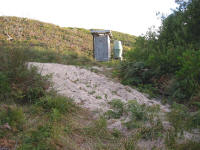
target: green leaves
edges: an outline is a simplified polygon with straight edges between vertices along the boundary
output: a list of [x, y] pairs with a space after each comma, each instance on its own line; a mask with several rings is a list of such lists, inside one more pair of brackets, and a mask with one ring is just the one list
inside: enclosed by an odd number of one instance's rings
[[3, 72], [0, 72], [0, 100], [3, 99], [4, 99], [8, 96], [11, 89], [10, 86], [8, 78]]
[[20, 130], [21, 129], [22, 129], [23, 124], [25, 121], [25, 116], [22, 110], [22, 108], [19, 108], [15, 106], [5, 106], [5, 108], [3, 108], [0, 113], [0, 125], [3, 125], [7, 123], [12, 127], [14, 127]]
[[184, 102], [189, 101], [195, 96], [197, 95], [200, 88], [200, 28], [199, 24], [200, 20], [200, 5], [199, 0], [191, 0], [187, 1], [181, 0], [176, 2], [180, 7], [172, 12], [174, 13], [163, 19], [162, 24], [158, 32], [150, 30], [145, 36], [137, 38], [134, 49], [128, 52], [126, 56], [126, 60], [122, 62], [121, 66], [119, 70], [119, 74], [122, 79], [122, 83], [136, 86], [150, 84], [157, 88], [160, 93], [169, 96], [173, 100]]
[[183, 55], [178, 57], [181, 67], [181, 69], [176, 72], [176, 74], [177, 82], [180, 84], [176, 87], [179, 88], [176, 90], [180, 89], [182, 93], [185, 93], [186, 97], [189, 98], [197, 92], [200, 86], [200, 51], [188, 50], [184, 52]]
[[48, 112], [52, 112], [51, 111], [56, 115], [59, 112], [63, 114], [68, 112], [72, 112], [74, 110], [75, 106], [72, 101], [71, 99], [61, 96], [47, 96], [49, 95], [45, 96], [39, 99], [36, 103], [37, 106], [41, 106], [43, 108]]

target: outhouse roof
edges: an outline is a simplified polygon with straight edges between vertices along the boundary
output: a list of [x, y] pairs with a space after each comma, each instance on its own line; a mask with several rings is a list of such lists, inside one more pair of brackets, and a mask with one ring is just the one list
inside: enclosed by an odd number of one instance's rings
[[103, 35], [101, 34], [105, 35], [105, 34], [109, 35], [110, 39], [112, 36], [111, 30], [91, 30], [91, 34], [94, 35]]

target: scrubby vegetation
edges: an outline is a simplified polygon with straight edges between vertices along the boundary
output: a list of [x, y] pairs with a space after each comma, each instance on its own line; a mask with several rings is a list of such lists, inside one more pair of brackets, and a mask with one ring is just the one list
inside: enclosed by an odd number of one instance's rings
[[19, 48], [14, 47], [10, 48], [2, 46], [0, 48], [0, 57], [1, 61], [0, 70], [0, 101], [15, 101], [18, 103], [31, 103], [33, 102], [40, 97], [44, 95], [45, 91], [48, 87], [49, 83], [48, 82], [48, 77], [41, 77], [38, 73], [36, 68], [32, 67], [28, 70], [28, 67], [26, 62], [27, 60], [26, 56], [22, 53], [24, 52]]
[[[33, 49], [43, 49], [48, 50], [50, 49], [58, 53], [74, 52], [75, 53], [82, 54], [85, 56], [90, 56], [90, 58], [93, 54], [93, 51], [92, 36], [89, 30], [84, 29], [80, 28], [62, 28], [58, 26], [51, 24], [40, 22], [38, 21], [25, 18], [11, 17], [0, 17], [0, 41], [9, 39], [8, 40], [20, 42], [25, 42]], [[125, 34], [118, 32], [112, 31], [113, 35], [113, 40], [116, 39], [121, 40], [125, 47], [124, 46], [125, 51], [130, 49], [132, 47], [136, 37], [131, 35]]]
[[[82, 146], [82, 149], [116, 149], [119, 145], [117, 137], [107, 129], [107, 121], [103, 117], [98, 120], [93, 120], [91, 113], [80, 108], [74, 103], [72, 99], [57, 95], [55, 91], [47, 91], [46, 89], [51, 87], [50, 76], [42, 76], [38, 73], [37, 68], [32, 67], [27, 65], [27, 60], [29, 59], [22, 49], [13, 46], [9, 47], [4, 45], [6, 47], [1, 47], [0, 54], [1, 61], [0, 70], [0, 86], [1, 84], [0, 95], [0, 149], [14, 149], [25, 150], [36, 149], [40, 150], [51, 149], [53, 150], [58, 149], [78, 149]], [[123, 150], [124, 145], [120, 145]]]
[[[199, 128], [199, 113], [189, 113], [185, 109], [185, 107], [179, 107], [174, 105], [173, 110], [168, 114], [169, 120], [174, 128], [169, 130], [164, 128], [159, 117], [160, 111], [158, 106], [152, 106], [140, 105], [135, 101], [131, 101], [125, 103], [118, 99], [115, 99], [109, 103], [113, 111], [109, 111], [103, 116], [98, 119], [94, 119], [91, 113], [77, 106], [72, 99], [57, 95], [55, 91], [47, 91], [46, 89], [52, 86], [51, 85], [50, 76], [42, 76], [38, 73], [37, 68], [32, 67], [27, 65], [27, 62], [30, 58], [25, 51], [24, 47], [15, 47], [10, 43], [12, 45], [5, 45], [1, 47], [0, 55], [1, 59], [0, 71], [1, 75], [0, 86], [1, 84], [0, 119], [0, 148], [6, 148], [24, 150], [35, 149], [39, 149], [43, 150], [48, 149], [71, 149], [73, 150], [80, 149], [119, 150], [129, 150], [140, 149], [138, 143], [142, 141], [153, 141], [161, 139], [164, 139], [167, 147], [173, 149], [183, 149], [187, 147], [195, 149], [199, 149], [199, 143], [194, 141], [188, 141], [178, 144], [177, 140], [181, 137], [179, 134], [186, 130], [190, 131], [194, 128]], [[130, 117], [129, 121], [123, 123], [123, 126], [127, 128], [131, 135], [125, 135], [120, 131], [116, 129], [110, 130], [107, 127], [107, 120], [112, 119], [118, 119], [124, 116]], [[191, 124], [188, 124], [190, 120]]]
[[[163, 144], [160, 148], [152, 145], [152, 149], [160, 149], [165, 148], [171, 150], [182, 150], [189, 149], [196, 150], [200, 149], [199, 139], [184, 139], [185, 132], [199, 131], [200, 127], [200, 94], [199, 90], [200, 84], [200, 31], [199, 27], [200, 17], [200, 4], [199, 0], [192, 0], [186, 1], [177, 1], [179, 8], [166, 18], [163, 19], [163, 23], [158, 32], [151, 31], [143, 37], [138, 37], [137, 39], [133, 36], [117, 32], [113, 32], [113, 40], [116, 39], [123, 41], [125, 52], [125, 60], [120, 63], [116, 60], [106, 63], [97, 63], [91, 59], [92, 53], [92, 38], [88, 30], [76, 28], [61, 28], [57, 26], [23, 18], [11, 17], [0, 17], [0, 39], [0, 149], [4, 148], [24, 150], [35, 149], [39, 150], [52, 149], [86, 150], [90, 149], [99, 150], [136, 150], [143, 149], [140, 142], [153, 142], [158, 141]], [[28, 65], [28, 61], [46, 62], [50, 62], [83, 66], [104, 65], [111, 67], [115, 66], [119, 68], [113, 71], [113, 75], [118, 75], [124, 84], [135, 86], [141, 90], [150, 94], [150, 96], [160, 95], [164, 102], [171, 102], [171, 111], [164, 114], [158, 105], [147, 106], [138, 104], [135, 100], [131, 100], [126, 103], [118, 99], [115, 99], [108, 103], [111, 109], [97, 119], [94, 119], [92, 113], [81, 108], [74, 103], [72, 99], [58, 95], [51, 87], [51, 76], [41, 76], [40, 72], [34, 67]], [[115, 128], [111, 130], [107, 128], [108, 122], [111, 120], [121, 120], [123, 127], [127, 129], [126, 134]], [[102, 96], [95, 97], [100, 101]], [[162, 122], [167, 121], [167, 126]], [[89, 94], [95, 94], [94, 90]]]
[[[95, 120], [89, 112], [80, 108], [74, 103], [72, 99], [57, 95], [55, 91], [46, 91], [47, 88], [51, 87], [51, 76], [41, 76], [37, 69], [26, 64], [34, 55], [29, 56], [30, 53], [29, 48], [21, 44], [18, 45], [15, 43], [4, 42], [1, 48], [0, 55], [1, 60], [0, 71], [1, 76], [0, 81], [1, 85], [0, 118], [0, 148], [6, 148], [23, 150], [36, 149], [44, 150], [47, 149], [70, 149], [74, 150], [82, 148], [82, 149], [117, 150], [129, 150], [140, 149], [138, 143], [143, 140], [148, 141], [153, 141], [161, 139], [165, 139], [166, 146], [170, 149], [183, 149], [187, 147], [195, 149], [199, 149], [199, 143], [194, 141], [188, 141], [178, 144], [177, 139], [180, 138], [180, 133], [186, 130], [190, 131], [191, 129], [199, 127], [199, 113], [193, 113], [191, 114], [182, 107], [173, 107], [173, 110], [168, 114], [169, 120], [175, 129], [168, 130], [164, 128], [159, 117], [160, 110], [158, 106], [152, 106], [140, 105], [135, 101], [131, 101], [125, 103], [118, 99], [115, 99], [109, 103], [112, 110], [104, 114], [106, 115]], [[120, 131], [116, 129], [109, 130], [107, 127], [107, 120], [112, 119], [119, 119], [124, 116], [130, 117], [129, 121], [123, 123], [123, 126], [127, 128], [131, 135], [125, 135]], [[58, 60], [52, 55], [53, 61], [57, 62]], [[45, 59], [50, 56], [45, 54]], [[38, 61], [42, 57], [38, 55]], [[35, 51], [36, 54], [40, 52]]]
[[[199, 111], [194, 112], [190, 112], [188, 108], [182, 104], [174, 103], [171, 108], [171, 111], [166, 114], [166, 117], [168, 121], [168, 125], [163, 124], [163, 113], [161, 110], [159, 105], [154, 105], [150, 106], [143, 104], [138, 104], [136, 100], [131, 100], [126, 103], [118, 99], [114, 99], [109, 103], [112, 109], [104, 113], [105, 118], [109, 119], [117, 119], [121, 118], [124, 126], [128, 129], [130, 135], [128, 139], [132, 141], [131, 147], [134, 146], [130, 149], [138, 149], [137, 144], [139, 142], [142, 140], [149, 141], [154, 141], [158, 140], [163, 141], [167, 149], [183, 149], [186, 147], [196, 150], [199, 149], [200, 145], [198, 141], [194, 141], [195, 137], [193, 140], [185, 139], [184, 138], [185, 135], [193, 130], [199, 130]], [[120, 135], [117, 129], [113, 129], [113, 134], [116, 136]], [[183, 140], [186, 142], [179, 142]], [[151, 147], [154, 148], [156, 147]]]
[[67, 51], [60, 54], [52, 49], [47, 49], [40, 47], [31, 47], [30, 43], [25, 41], [9, 41], [1, 40], [0, 55], [0, 125], [0, 148], [19, 149], [27, 150], [32, 149], [39, 149], [43, 150], [48, 149], [78, 149], [82, 146], [82, 149], [125, 149], [126, 145], [126, 139], [122, 136], [120, 131], [114, 131], [112, 132], [107, 129], [107, 120], [102, 117], [96, 120], [92, 120], [93, 116], [87, 111], [80, 108], [74, 103], [72, 99], [60, 96], [53, 91], [46, 91], [51, 85], [51, 76], [41, 76], [36, 67], [28, 66], [27, 62], [31, 61], [48, 62], [52, 62], [77, 65], [93, 65], [97, 63], [83, 55]]
[[200, 47], [199, 43], [200, 39], [199, 25], [200, 19], [200, 0], [192, 0], [186, 1], [182, 0], [177, 2], [179, 6], [172, 14], [162, 20], [162, 25], [158, 31], [151, 30], [144, 36], [138, 37], [135, 44], [135, 48], [128, 52], [126, 56], [126, 60], [123, 62], [119, 68], [119, 74], [125, 84], [133, 85], [143, 87], [144, 90], [148, 91], [148, 90], [160, 95], [167, 96], [170, 101], [171, 102], [175, 101], [181, 103], [189, 103], [192, 105], [193, 102], [199, 102], [200, 98], [199, 96], [200, 78], [199, 79], [200, 71]]
[[[184, 147], [190, 149], [199, 149], [199, 142], [189, 141], [183, 144], [177, 144], [177, 140], [183, 137], [186, 131], [190, 132], [195, 129], [199, 129], [199, 122], [200, 84], [200, 47], [199, 43], [200, 39], [199, 25], [200, 19], [200, 0], [191, 0], [187, 1], [181, 0], [176, 2], [179, 6], [171, 15], [162, 18], [162, 25], [158, 31], [150, 30], [145, 36], [141, 36], [137, 38], [133, 49], [127, 52], [125, 56], [125, 60], [120, 64], [114, 74], [119, 76], [123, 83], [137, 88], [143, 92], [147, 93], [152, 97], [159, 97], [163, 103], [167, 103], [171, 105], [171, 112], [167, 113], [167, 117], [173, 127], [169, 130], [164, 128], [164, 133], [162, 126], [154, 122], [156, 126], [152, 124], [150, 128], [141, 129], [142, 135], [161, 135], [165, 135], [165, 143], [168, 149], [181, 149]], [[128, 127], [138, 127], [136, 123], [139, 123], [137, 116], [141, 117], [143, 121], [148, 120], [145, 109], [138, 106], [130, 112], [134, 117], [132, 118], [133, 122], [127, 122]], [[118, 111], [111, 111], [107, 113], [114, 118], [119, 114]], [[139, 124], [140, 128], [141, 124]]]

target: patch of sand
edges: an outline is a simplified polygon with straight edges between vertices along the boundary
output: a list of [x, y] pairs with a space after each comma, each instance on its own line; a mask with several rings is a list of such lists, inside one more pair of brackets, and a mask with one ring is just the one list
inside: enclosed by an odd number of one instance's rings
[[[75, 103], [79, 104], [81, 107], [89, 109], [90, 111], [97, 112], [101, 114], [105, 112], [110, 109], [108, 102], [114, 99], [119, 99], [124, 102], [126, 102], [129, 100], [136, 100], [140, 104], [144, 104], [151, 105], [158, 104], [163, 112], [168, 112], [169, 110], [168, 106], [161, 105], [158, 101], [148, 99], [145, 95], [132, 88], [128, 86], [125, 86], [119, 83], [115, 82], [101, 74], [98, 74], [82, 68], [76, 66], [51, 63], [40, 63], [30, 62], [29, 65], [37, 66], [42, 75], [52, 74], [53, 88], [60, 94], [74, 99]], [[115, 122], [114, 127], [119, 126], [121, 128], [120, 124]]]

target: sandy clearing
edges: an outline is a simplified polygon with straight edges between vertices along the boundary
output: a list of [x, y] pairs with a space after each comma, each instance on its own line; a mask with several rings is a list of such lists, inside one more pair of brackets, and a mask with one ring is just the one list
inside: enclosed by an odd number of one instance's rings
[[[95, 112], [96, 116], [105, 112], [110, 109], [108, 102], [114, 99], [119, 99], [126, 103], [129, 100], [137, 100], [138, 103], [143, 104], [152, 105], [156, 104], [160, 105], [161, 110], [163, 113], [169, 111], [169, 106], [165, 106], [161, 104], [157, 101], [149, 99], [143, 94], [132, 88], [128, 86], [125, 86], [106, 77], [102, 74], [98, 74], [82, 68], [76, 66], [51, 63], [40, 63], [30, 62], [29, 65], [37, 66], [42, 75], [52, 74], [53, 88], [60, 94], [74, 99], [75, 103], [79, 104], [81, 107], [89, 109], [91, 111]], [[120, 120], [113, 119], [115, 120], [109, 120], [109, 128], [116, 128], [122, 130], [122, 126]]]

